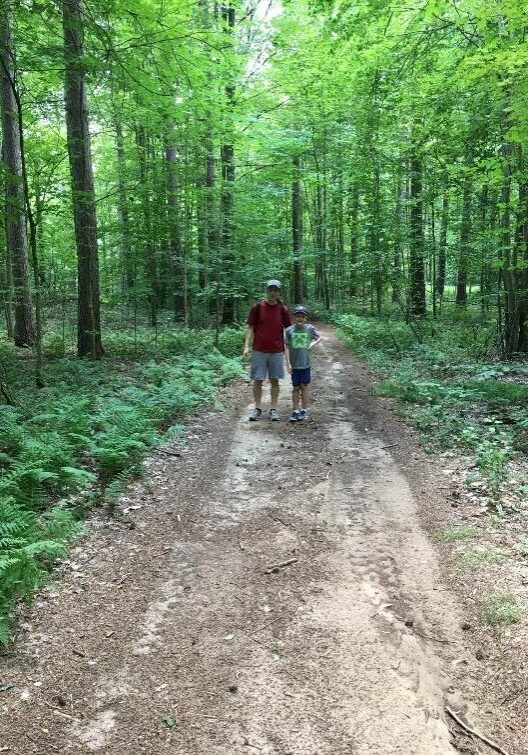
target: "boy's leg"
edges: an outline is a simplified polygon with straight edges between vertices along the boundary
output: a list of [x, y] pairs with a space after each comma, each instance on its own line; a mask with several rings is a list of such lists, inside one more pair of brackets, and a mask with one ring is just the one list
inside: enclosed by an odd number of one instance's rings
[[309, 401], [309, 384], [301, 384], [300, 389], [301, 397], [300, 395], [301, 400], [302, 408], [306, 410], [308, 409]]
[[300, 395], [300, 386], [294, 386], [292, 390], [292, 399], [293, 407], [294, 411], [299, 409]]

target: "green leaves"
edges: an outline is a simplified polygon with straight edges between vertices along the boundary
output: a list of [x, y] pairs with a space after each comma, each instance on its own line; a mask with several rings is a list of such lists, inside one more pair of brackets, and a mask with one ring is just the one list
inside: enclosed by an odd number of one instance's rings
[[[157, 352], [150, 345], [150, 332], [146, 331], [140, 351], [150, 351], [149, 361], [131, 361], [130, 357], [139, 343], [131, 344], [123, 337], [119, 347], [129, 358], [124, 369], [122, 361], [99, 363], [63, 360], [55, 365], [55, 373], [49, 373], [50, 385], [36, 397], [41, 402], [32, 416], [26, 416], [19, 410], [0, 407], [0, 578], [0, 642], [8, 643], [9, 635], [7, 616], [17, 598], [29, 599], [33, 590], [44, 581], [48, 565], [65, 553], [66, 543], [81, 530], [70, 509], [51, 505], [59, 497], [72, 496], [80, 503], [82, 496], [101, 492], [114, 500], [133, 473], [137, 474], [141, 459], [148, 450], [160, 442], [165, 427], [177, 418], [182, 419], [201, 403], [211, 400], [216, 385], [241, 373], [241, 362], [214, 348], [212, 332], [173, 329], [159, 340]], [[222, 333], [218, 344], [229, 354], [241, 353], [242, 331], [234, 329]]]

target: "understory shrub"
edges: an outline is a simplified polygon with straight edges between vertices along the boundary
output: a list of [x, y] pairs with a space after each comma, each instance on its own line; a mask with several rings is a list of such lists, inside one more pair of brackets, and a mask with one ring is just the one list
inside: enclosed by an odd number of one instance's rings
[[29, 599], [35, 587], [41, 584], [47, 568], [58, 557], [64, 554], [68, 541], [80, 530], [76, 522], [87, 502], [100, 499], [115, 500], [132, 473], [137, 473], [146, 451], [182, 430], [181, 420], [201, 404], [212, 400], [216, 387], [242, 373], [242, 362], [234, 356], [242, 351], [243, 331], [236, 329], [221, 331], [218, 339], [219, 349], [214, 346], [215, 332], [174, 328], [153, 341], [152, 330], [143, 329], [142, 334], [118, 333], [107, 339], [106, 348], [112, 357], [98, 361], [57, 358], [46, 365], [47, 387], [28, 395], [24, 363], [10, 373], [20, 399], [18, 407], [0, 406], [0, 643], [9, 640], [9, 615], [16, 599]]
[[456, 310], [440, 321], [425, 320], [406, 325], [395, 311], [383, 319], [352, 314], [335, 314], [330, 318], [337, 324], [339, 337], [354, 351], [367, 358], [382, 378], [374, 390], [380, 395], [393, 398], [401, 404], [403, 413], [410, 422], [421, 431], [429, 451], [458, 447], [466, 453], [473, 454], [477, 473], [485, 483], [485, 491], [493, 502], [498, 504], [510, 475], [509, 463], [517, 457], [522, 463], [528, 450], [528, 367], [523, 363], [505, 363], [489, 361], [489, 348], [494, 331], [484, 316]]

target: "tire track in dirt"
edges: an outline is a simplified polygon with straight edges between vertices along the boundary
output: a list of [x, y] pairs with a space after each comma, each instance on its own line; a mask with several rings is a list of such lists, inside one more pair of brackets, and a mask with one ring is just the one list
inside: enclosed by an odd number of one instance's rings
[[[446, 755], [454, 751], [443, 711], [446, 680], [441, 669], [443, 649], [459, 640], [457, 612], [440, 583], [435, 553], [417, 522], [415, 500], [380, 437], [358, 424], [346, 398], [350, 384], [332, 337], [327, 333], [316, 361], [314, 420], [306, 423], [247, 423], [246, 408], [211, 418], [208, 442], [191, 445], [183, 460], [154, 465], [151, 486], [171, 475], [163, 490], [155, 489], [156, 504], [138, 516], [138, 531], [125, 533], [83, 570], [93, 585], [80, 611], [74, 593], [58, 594], [55, 624], [50, 609], [44, 609], [38, 620], [57, 632], [42, 643], [35, 629], [29, 643], [32, 655], [18, 675], [42, 686], [31, 690], [32, 707], [17, 697], [9, 709], [15, 723], [4, 730], [13, 752], [118, 755], [172, 753], [180, 755], [364, 755]], [[72, 649], [84, 640], [92, 657], [71, 673]], [[129, 576], [118, 595], [110, 576], [122, 570]], [[133, 506], [143, 499], [140, 483], [126, 502]], [[266, 567], [292, 559], [297, 561], [269, 574]], [[104, 636], [116, 635], [112, 652], [105, 650]], [[55, 689], [61, 689], [67, 704], [52, 702]], [[289, 400], [284, 386], [280, 405], [285, 416]]]

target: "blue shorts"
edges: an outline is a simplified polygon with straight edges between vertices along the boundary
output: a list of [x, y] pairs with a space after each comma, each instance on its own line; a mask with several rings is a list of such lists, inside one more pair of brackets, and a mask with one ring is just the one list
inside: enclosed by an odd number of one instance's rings
[[311, 368], [307, 368], [305, 369], [292, 369], [291, 377], [292, 379], [292, 384], [294, 387], [298, 387], [301, 385], [308, 385], [311, 380]]

